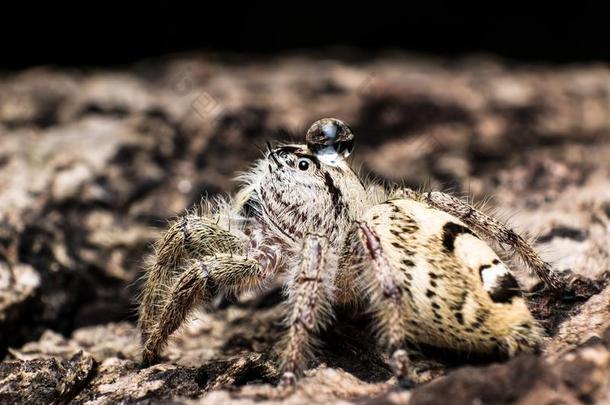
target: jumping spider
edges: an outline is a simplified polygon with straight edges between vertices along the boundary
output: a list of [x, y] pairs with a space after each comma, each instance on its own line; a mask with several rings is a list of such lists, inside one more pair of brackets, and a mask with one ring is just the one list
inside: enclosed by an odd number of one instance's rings
[[518, 284], [508, 268], [481, 237], [489, 238], [514, 249], [546, 286], [557, 291], [573, 287], [572, 279], [555, 274], [523, 238], [500, 223], [459, 199], [439, 192], [420, 193], [409, 189], [390, 189], [364, 180], [352, 170], [347, 160], [353, 148], [354, 135], [348, 126], [336, 119], [327, 118], [315, 122], [308, 131], [305, 144], [268, 145], [268, 151], [240, 179], [243, 185], [235, 197], [216, 200], [198, 213], [188, 213], [174, 222], [157, 244], [146, 274], [139, 310], [144, 363], [156, 361], [169, 336], [183, 323], [194, 306], [209, 298], [210, 285], [234, 292], [265, 286], [280, 273], [285, 277], [285, 292], [288, 308], [285, 338], [278, 347], [283, 385], [291, 385], [305, 365], [315, 334], [328, 325], [335, 304], [366, 303], [372, 310], [378, 329], [381, 345], [387, 350], [395, 375], [406, 380], [412, 378], [405, 342], [419, 342], [438, 347], [484, 353], [499, 351], [509, 356], [536, 348], [541, 341], [543, 330], [528, 309]]

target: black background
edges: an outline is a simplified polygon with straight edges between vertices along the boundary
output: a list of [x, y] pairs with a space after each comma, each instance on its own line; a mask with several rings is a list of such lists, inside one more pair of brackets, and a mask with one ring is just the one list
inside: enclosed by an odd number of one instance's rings
[[386, 49], [396, 48], [442, 56], [451, 56], [483, 52], [519, 61], [565, 63], [596, 60], [610, 61], [610, 24], [606, 10], [592, 2], [554, 3], [470, 5], [466, 7], [460, 2], [443, 2], [365, 3], [357, 5], [334, 6], [303, 3], [264, 6], [234, 3], [182, 3], [172, 2], [132, 4], [114, 4], [97, 2], [92, 5], [53, 7], [30, 4], [20, 10], [4, 10], [0, 17], [1, 27], [0, 67], [13, 69], [42, 64], [109, 66], [125, 64], [178, 52], [204, 50], [261, 54], [300, 50], [336, 50], [339, 45], [361, 50], [367, 56]]

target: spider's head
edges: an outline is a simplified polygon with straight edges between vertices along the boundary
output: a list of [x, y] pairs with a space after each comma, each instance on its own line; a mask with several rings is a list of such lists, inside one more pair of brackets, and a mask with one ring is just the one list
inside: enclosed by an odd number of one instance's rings
[[269, 145], [264, 159], [259, 164], [259, 182], [255, 189], [261, 210], [267, 218], [293, 238], [298, 238], [307, 232], [331, 233], [336, 229], [347, 224], [353, 216], [354, 208], [360, 206], [366, 197], [366, 192], [362, 183], [350, 166], [347, 157], [352, 153], [354, 136], [348, 126], [338, 119], [326, 118], [313, 123], [306, 136], [306, 144], [290, 144], [273, 147]]

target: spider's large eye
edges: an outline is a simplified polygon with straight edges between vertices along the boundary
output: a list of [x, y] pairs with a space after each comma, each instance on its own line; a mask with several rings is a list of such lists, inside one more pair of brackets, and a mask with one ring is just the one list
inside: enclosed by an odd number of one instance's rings
[[303, 171], [307, 171], [310, 166], [310, 162], [309, 159], [305, 158], [302, 158], [298, 160], [298, 168]]

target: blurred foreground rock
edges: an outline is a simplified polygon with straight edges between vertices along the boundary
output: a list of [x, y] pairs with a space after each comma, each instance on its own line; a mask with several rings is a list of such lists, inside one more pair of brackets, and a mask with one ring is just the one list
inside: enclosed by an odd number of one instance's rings
[[[532, 296], [532, 308], [548, 329], [549, 337], [541, 356], [521, 356], [505, 363], [425, 351], [414, 361], [419, 372], [439, 378], [410, 390], [397, 387], [368, 330], [368, 319], [340, 308], [337, 324], [324, 334], [322, 351], [294, 393], [277, 391], [273, 347], [282, 332], [279, 290], [217, 303], [215, 312], [201, 313], [173, 341], [160, 365], [140, 369], [137, 331], [134, 326], [134, 299], [143, 256], [168, 219], [199, 201], [200, 197], [236, 190], [231, 178], [261, 154], [256, 148], [288, 131], [301, 138], [308, 124], [323, 116], [336, 116], [348, 122], [357, 135], [356, 164], [377, 177], [413, 186], [447, 190], [482, 202], [493, 196], [487, 209], [538, 239], [537, 249], [560, 271], [569, 269], [600, 281], [610, 269], [610, 71], [606, 66], [512, 67], [491, 59], [473, 58], [450, 62], [392, 54], [369, 61], [292, 56], [261, 60], [193, 56], [150, 62], [113, 72], [42, 68], [0, 76], [0, 357], [0, 403], [97, 403], [174, 401], [190, 403], [251, 403], [255, 401], [391, 403], [496, 403], [552, 404], [610, 402], [610, 292], [607, 288], [587, 301], [553, 300], [543, 294]], [[535, 283], [517, 262], [513, 263], [522, 285], [531, 289]]]

